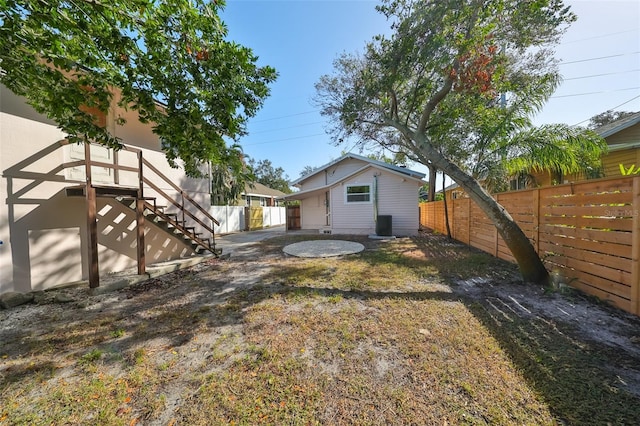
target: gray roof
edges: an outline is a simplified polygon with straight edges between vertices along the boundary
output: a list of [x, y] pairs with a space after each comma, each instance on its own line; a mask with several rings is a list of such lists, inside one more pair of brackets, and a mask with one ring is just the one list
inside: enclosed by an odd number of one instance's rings
[[408, 169], [404, 167], [396, 166], [388, 163], [351, 153], [347, 153], [339, 158], [316, 169], [312, 172], [292, 182], [291, 185], [295, 185], [300, 183], [314, 175], [325, 170], [330, 167], [346, 159], [350, 158], [360, 160], [375, 165], [419, 179], [423, 179], [426, 175], [422, 173]]
[[270, 188], [258, 182], [249, 182], [251, 183], [246, 183], [245, 188], [244, 194], [247, 195], [259, 196], [274, 197], [279, 197], [285, 195], [285, 193], [275, 189]]
[[636, 124], [640, 123], [640, 111], [634, 114], [612, 122], [595, 129], [595, 132], [602, 137], [605, 138], [628, 128]]

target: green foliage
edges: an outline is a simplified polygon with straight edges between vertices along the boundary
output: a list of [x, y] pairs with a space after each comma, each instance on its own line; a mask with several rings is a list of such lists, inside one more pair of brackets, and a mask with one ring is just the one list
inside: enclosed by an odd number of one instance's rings
[[[239, 161], [237, 155], [228, 155], [227, 139], [235, 140], [244, 134], [246, 120], [255, 114], [269, 93], [268, 84], [276, 79], [274, 68], [256, 66], [257, 58], [251, 50], [226, 39], [227, 29], [217, 14], [224, 5], [224, 1], [186, 0], [153, 1], [149, 0], [114, 0], [107, 2], [81, 0], [74, 2], [55, 0], [45, 2], [35, 1], [1, 0], [0, 5], [0, 82], [18, 95], [25, 97], [34, 108], [56, 122], [72, 142], [89, 141], [115, 148], [121, 147], [121, 140], [95, 121], [95, 110], [107, 113], [112, 105], [135, 111], [142, 123], [151, 123], [172, 166], [179, 158], [188, 174], [198, 175], [201, 163], [221, 165], [230, 160]], [[114, 117], [119, 124], [123, 124], [123, 117]], [[240, 169], [237, 162], [231, 169]]]
[[245, 190], [245, 182], [250, 182], [256, 179], [250, 168], [245, 163], [243, 153], [238, 145], [233, 145], [226, 153], [222, 160], [217, 163], [211, 165], [211, 192], [212, 204], [217, 205], [225, 205], [240, 198], [241, 193]]
[[531, 170], [535, 171], [552, 170], [567, 174], [596, 169], [601, 165], [601, 155], [607, 152], [607, 143], [594, 132], [562, 125], [546, 125], [536, 128], [529, 129], [514, 135], [509, 146], [510, 150], [507, 158], [504, 162], [506, 170], [510, 173], [525, 172]]
[[289, 181], [288, 176], [284, 173], [284, 169], [280, 167], [273, 167], [271, 160], [260, 160], [256, 162], [255, 160], [251, 159], [249, 163], [254, 172], [256, 181], [270, 188], [278, 190], [285, 193], [291, 193], [292, 191], [289, 186]]
[[628, 169], [622, 164], [619, 164], [619, 168], [622, 176], [628, 176], [636, 174], [640, 174], [640, 167], [636, 168], [635, 164], [630, 166]]
[[98, 349], [94, 349], [80, 357], [80, 363], [85, 364], [89, 364], [93, 363], [97, 361], [102, 357], [103, 353], [104, 352]]
[[588, 127], [595, 130], [600, 127], [621, 119], [637, 114], [637, 112], [607, 110], [590, 118]]
[[[531, 119], [557, 87], [559, 76], [553, 54], [553, 47], [568, 24], [577, 19], [560, 0], [534, 2], [508, 1], [468, 2], [461, 5], [458, 1], [421, 2], [406, 0], [382, 2], [378, 8], [393, 24], [393, 36], [379, 36], [367, 46], [364, 55], [344, 54], [335, 61], [335, 75], [322, 77], [316, 86], [318, 92], [317, 101], [323, 113], [333, 119], [333, 131], [338, 141], [351, 137], [358, 137], [361, 147], [370, 145], [405, 154], [408, 159], [427, 165], [434, 164], [433, 150], [444, 161], [460, 168], [473, 178], [484, 178], [489, 171], [506, 165], [510, 169], [549, 167], [569, 173], [598, 158], [603, 145], [593, 133], [558, 125], [534, 129]], [[561, 144], [558, 150], [551, 145]]]
[[299, 177], [301, 178], [305, 176], [309, 175], [315, 171], [318, 167], [308, 166], [307, 164], [301, 171]]
[[[568, 26], [576, 17], [561, 0], [523, 1], [519, 0], [457, 1], [384, 0], [378, 9], [393, 24], [391, 36], [377, 36], [361, 54], [344, 54], [334, 62], [335, 74], [322, 76], [316, 86], [316, 100], [323, 114], [332, 118], [332, 132], [338, 142], [355, 139], [363, 150], [370, 145], [392, 152], [403, 152], [408, 159], [445, 173], [465, 191], [493, 222], [513, 253], [525, 279], [535, 282], [545, 281], [548, 274], [530, 242], [515, 222], [478, 182], [494, 170], [547, 167], [568, 172], [585, 162], [590, 164], [602, 147], [596, 136], [563, 126], [549, 126], [536, 130], [531, 119], [556, 89], [560, 80], [553, 49]], [[562, 149], [553, 148], [553, 143], [560, 143]]]

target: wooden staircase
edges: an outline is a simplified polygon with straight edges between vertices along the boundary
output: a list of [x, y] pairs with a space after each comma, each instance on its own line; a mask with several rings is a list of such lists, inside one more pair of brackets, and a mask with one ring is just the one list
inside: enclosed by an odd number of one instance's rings
[[[120, 151], [114, 152], [113, 162], [93, 161], [89, 144], [85, 143], [83, 160], [74, 161], [63, 163], [61, 169], [84, 166], [85, 184], [72, 186], [65, 188], [66, 196], [80, 196], [86, 198], [87, 208], [88, 271], [90, 288], [99, 287], [97, 216], [97, 198], [102, 197], [112, 198], [135, 213], [136, 229], [138, 274], [143, 275], [146, 269], [146, 250], [144, 230], [147, 221], [151, 222], [159, 229], [175, 237], [184, 239], [186, 245], [191, 247], [194, 253], [199, 254], [209, 252], [216, 256], [221, 254], [222, 250], [216, 248], [214, 236], [214, 225], [221, 225], [210, 213], [143, 156], [143, 150], [125, 145]], [[98, 184], [92, 180], [92, 170], [96, 167], [112, 170], [112, 184]], [[136, 156], [135, 167], [131, 161], [120, 163], [118, 153], [130, 153]], [[156, 204], [159, 197], [169, 207]], [[67, 140], [59, 141], [59, 146], [69, 145]], [[137, 186], [133, 187], [122, 184], [124, 180]], [[152, 191], [153, 197], [145, 196], [145, 191]], [[172, 213], [166, 210], [171, 207]], [[210, 236], [202, 236], [205, 232]]]
[[[207, 251], [218, 257], [223, 251], [215, 248], [215, 240], [212, 232], [211, 237], [202, 237], [203, 233], [195, 231], [196, 226], [187, 226], [187, 222], [184, 218], [184, 214], [179, 220], [179, 213], [165, 211], [168, 206], [158, 205], [156, 197], [137, 197], [138, 189], [134, 188], [115, 186], [93, 185], [97, 197], [113, 198], [128, 209], [135, 213], [138, 199], [142, 199], [144, 209], [143, 213], [146, 221], [153, 223], [155, 226], [171, 236], [181, 238], [189, 245], [196, 254], [203, 254]], [[79, 185], [65, 188], [65, 192], [67, 196], [71, 196], [86, 197], [86, 185]]]

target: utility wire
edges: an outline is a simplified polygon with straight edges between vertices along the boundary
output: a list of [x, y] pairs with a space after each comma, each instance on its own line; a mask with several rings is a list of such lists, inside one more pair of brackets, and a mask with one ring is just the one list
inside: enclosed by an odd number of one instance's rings
[[243, 144], [243, 146], [250, 146], [266, 144], [273, 143], [288, 141], [293, 140], [308, 138], [318, 136], [322, 136], [327, 134], [325, 133], [317, 133], [319, 134], [308, 135], [296, 137], [281, 139], [274, 140], [261, 142]]
[[625, 91], [631, 90], [640, 89], [640, 86], [636, 86], [638, 87], [634, 87], [621, 89], [603, 91], [589, 92], [581, 93], [565, 95], [551, 96], [550, 99], [564, 98], [569, 97], [581, 96], [597, 94], [609, 93]]
[[265, 119], [260, 120], [252, 121], [252, 123], [257, 123], [261, 122], [277, 120], [290, 117], [302, 115], [309, 114], [320, 111], [318, 110], [312, 110], [310, 111], [309, 111], [298, 113], [282, 116]]
[[632, 29], [613, 33], [604, 34], [596, 36], [585, 38], [574, 40], [567, 41], [560, 43], [562, 45], [575, 43], [585, 41], [596, 39], [603, 38], [611, 36], [616, 35], [632, 32], [636, 32], [638, 31], [637, 27], [636, 29]]
[[600, 57], [589, 58], [585, 59], [564, 62], [560, 62], [559, 66], [560, 65], [564, 65], [578, 63], [592, 61], [606, 59], [617, 57], [628, 56], [640, 53], [640, 51], [636, 51], [634, 52], [624, 53], [620, 54], [604, 56]]
[[[638, 95], [618, 105], [611, 108], [607, 109], [607, 111], [612, 110], [612, 111], [635, 100], [636, 99], [640, 98], [640, 95]], [[574, 127], [586, 122], [590, 121], [591, 118], [588, 118], [584, 120], [573, 125], [572, 127]]]
[[285, 127], [278, 128], [251, 132], [252, 135], [264, 133], [276, 132], [277, 131], [308, 126], [317, 124], [326, 123], [323, 121], [316, 121], [318, 122], [307, 123], [293, 126]]
[[568, 78], [562, 80], [564, 81], [568, 81], [582, 79], [604, 76], [623, 74], [627, 73], [636, 72], [640, 71], [640, 69], [633, 69], [635, 70], [622, 71], [618, 72], [606, 73], [590, 75]]

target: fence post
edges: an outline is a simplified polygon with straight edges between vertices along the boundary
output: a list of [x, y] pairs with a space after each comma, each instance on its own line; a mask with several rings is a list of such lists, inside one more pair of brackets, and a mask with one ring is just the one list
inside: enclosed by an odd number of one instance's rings
[[471, 244], [471, 204], [472, 202], [470, 198], [467, 198], [467, 237], [468, 239], [466, 243], [470, 246]]
[[633, 180], [632, 188], [632, 211], [633, 215], [632, 236], [632, 270], [631, 293], [631, 311], [637, 315], [640, 315], [640, 176], [636, 176]]
[[535, 188], [532, 193], [533, 197], [533, 215], [532, 222], [533, 230], [534, 248], [536, 252], [539, 256], [539, 250], [540, 228], [540, 188]]

